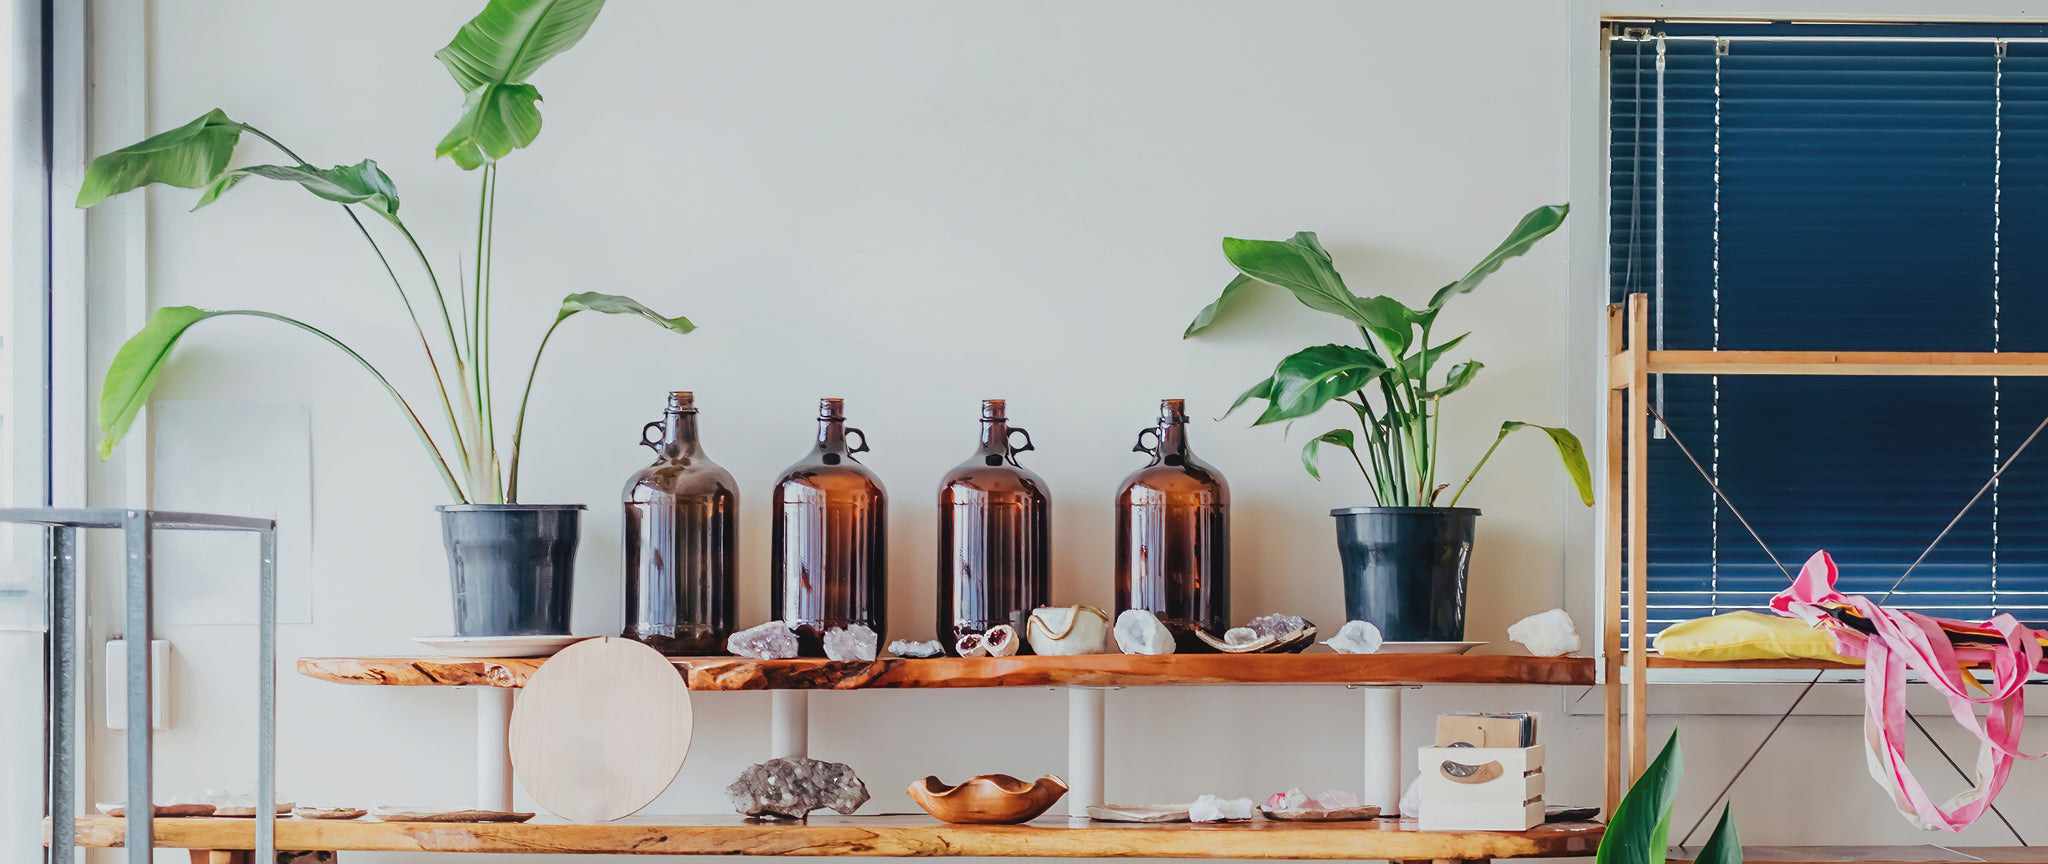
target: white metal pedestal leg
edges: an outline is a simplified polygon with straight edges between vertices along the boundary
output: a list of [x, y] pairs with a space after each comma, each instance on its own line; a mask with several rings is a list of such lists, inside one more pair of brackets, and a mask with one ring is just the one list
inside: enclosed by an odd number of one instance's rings
[[497, 687], [479, 687], [478, 692], [477, 725], [477, 807], [482, 810], [509, 811], [513, 809], [512, 783], [513, 773], [508, 744], [508, 733], [514, 702], [514, 690]]
[[1402, 755], [1400, 734], [1402, 690], [1401, 686], [1371, 686], [1360, 688], [1364, 694], [1363, 742], [1364, 746], [1362, 804], [1380, 806], [1382, 814], [1397, 814], [1402, 791], [1401, 774]]
[[1068, 687], [1068, 777], [1070, 790], [1067, 796], [1070, 817], [1087, 818], [1087, 807], [1104, 804], [1104, 755], [1106, 688]]
[[772, 690], [771, 695], [771, 758], [808, 757], [808, 692], [799, 690]]

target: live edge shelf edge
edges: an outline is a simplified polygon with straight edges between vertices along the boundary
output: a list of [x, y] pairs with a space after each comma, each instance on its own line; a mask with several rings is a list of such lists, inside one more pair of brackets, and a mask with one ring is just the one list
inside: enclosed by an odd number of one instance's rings
[[[1339, 654], [1191, 655], [1156, 656], [1090, 655], [1069, 657], [949, 658], [921, 659], [886, 658], [868, 662], [803, 659], [765, 661], [731, 657], [670, 657], [695, 691], [760, 690], [832, 690], [1007, 687], [1119, 687], [1185, 685], [1378, 684], [1490, 684], [1593, 685], [1596, 662], [1592, 658], [1512, 655]], [[443, 657], [308, 657], [297, 661], [300, 675], [343, 684], [399, 686], [469, 686], [520, 687], [546, 658], [471, 659]]]

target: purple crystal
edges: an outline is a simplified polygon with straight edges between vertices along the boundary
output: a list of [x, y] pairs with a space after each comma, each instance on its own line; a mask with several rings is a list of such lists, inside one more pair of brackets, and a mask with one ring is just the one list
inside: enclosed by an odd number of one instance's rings
[[1275, 613], [1252, 619], [1246, 626], [1260, 637], [1278, 637], [1298, 632], [1311, 626], [1305, 619], [1296, 616], [1284, 615]]

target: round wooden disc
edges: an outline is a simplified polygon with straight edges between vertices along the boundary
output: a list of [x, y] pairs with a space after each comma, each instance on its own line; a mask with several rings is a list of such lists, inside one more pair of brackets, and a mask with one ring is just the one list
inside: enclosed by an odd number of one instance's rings
[[608, 822], [630, 815], [653, 801], [674, 781], [687, 755], [694, 725], [687, 681], [668, 660], [652, 648], [632, 640], [605, 636], [576, 643], [554, 655], [533, 673], [516, 701], [509, 729], [510, 756], [520, 784], [540, 806], [565, 819], [585, 823]]

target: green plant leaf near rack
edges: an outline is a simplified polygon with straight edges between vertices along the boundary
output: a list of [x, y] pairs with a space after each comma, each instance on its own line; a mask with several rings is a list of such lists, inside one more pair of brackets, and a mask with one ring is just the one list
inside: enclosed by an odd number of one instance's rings
[[[1632, 785], [1622, 801], [1610, 816], [1596, 854], [1596, 864], [1663, 864], [1667, 861], [1672, 813], [1683, 772], [1683, 761], [1677, 732], [1674, 731], [1658, 755]], [[1695, 864], [1742, 864], [1742, 849], [1733, 819], [1732, 804], [1724, 806], [1720, 820], [1695, 858]]]
[[[1436, 342], [1433, 327], [1447, 302], [1471, 291], [1510, 259], [1522, 255], [1564, 223], [1569, 205], [1552, 205], [1531, 210], [1493, 251], [1458, 279], [1435, 292], [1427, 306], [1414, 309], [1388, 296], [1360, 297], [1348, 287], [1315, 232], [1299, 232], [1285, 240], [1222, 239], [1223, 254], [1238, 272], [1213, 303], [1200, 310], [1184, 331], [1184, 339], [1204, 332], [1224, 320], [1256, 285], [1283, 288], [1304, 306], [1344, 319], [1358, 331], [1362, 345], [1325, 344], [1307, 348], [1281, 359], [1270, 375], [1245, 390], [1225, 413], [1225, 417], [1255, 398], [1267, 402], [1254, 426], [1305, 419], [1338, 402], [1355, 414], [1362, 435], [1339, 427], [1312, 438], [1301, 451], [1304, 469], [1320, 480], [1320, 448], [1336, 445], [1351, 453], [1380, 506], [1434, 506], [1450, 484], [1438, 482], [1440, 421], [1443, 399], [1468, 387], [1485, 366], [1476, 359], [1441, 366], [1469, 333]], [[1513, 432], [1532, 428], [1546, 433], [1585, 505], [1593, 504], [1590, 469], [1578, 438], [1566, 429], [1518, 421], [1504, 422], [1494, 443], [1449, 498], [1452, 507], [1501, 442]]]
[[[539, 91], [526, 80], [546, 62], [577, 44], [601, 12], [604, 0], [491, 0], [437, 55], [463, 94], [463, 113], [435, 151], [479, 175], [475, 243], [468, 281], [447, 292], [420, 242], [401, 218], [397, 184], [371, 160], [323, 168], [309, 163], [270, 135], [215, 108], [187, 124], [93, 159], [81, 183], [76, 206], [92, 207], [113, 196], [155, 184], [203, 190], [193, 209], [207, 208], [250, 177], [292, 183], [319, 199], [339, 204], [356, 232], [368, 244], [402, 304], [435, 384], [438, 409], [423, 417], [377, 366], [332, 334], [296, 318], [261, 310], [205, 310], [188, 306], [162, 308], [120, 348], [109, 367], [99, 404], [100, 458], [108, 458], [129, 430], [165, 370], [170, 353], [190, 328], [211, 318], [239, 316], [270, 320], [301, 330], [337, 348], [363, 367], [399, 406], [452, 498], [462, 503], [517, 503], [523, 425], [540, 359], [557, 326], [582, 311], [641, 318], [679, 336], [696, 328], [687, 318], [666, 316], [627, 296], [589, 292], [568, 295], [544, 335], [525, 378], [507, 458], [500, 463], [491, 358], [493, 307], [491, 288], [498, 161], [534, 141], [540, 130]], [[390, 235], [381, 242], [356, 213], [364, 209], [388, 224], [418, 267], [410, 285], [385, 251]], [[244, 133], [260, 138], [291, 162], [228, 168]], [[447, 428], [440, 437], [427, 426], [436, 413]]]

